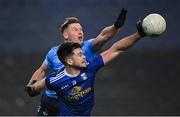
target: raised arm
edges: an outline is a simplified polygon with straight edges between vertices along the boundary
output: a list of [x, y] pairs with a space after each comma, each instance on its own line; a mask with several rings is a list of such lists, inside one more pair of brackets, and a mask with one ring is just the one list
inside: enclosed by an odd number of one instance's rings
[[137, 33], [136, 33], [132, 35], [123, 39], [122, 39], [119, 41], [113, 44], [109, 49], [102, 53], [101, 54], [102, 58], [103, 57], [104, 64], [106, 64], [113, 60], [114, 59], [122, 53], [124, 52], [129, 48], [134, 45], [137, 41], [141, 39], [140, 35]]
[[123, 8], [120, 13], [117, 19], [114, 24], [103, 29], [101, 33], [96, 37], [93, 43], [94, 48], [98, 51], [101, 49], [104, 44], [117, 34], [119, 30], [123, 25], [125, 21], [126, 17], [126, 15], [127, 11]]
[[143, 29], [142, 26], [142, 21], [139, 20], [136, 24], [136, 26], [137, 30], [139, 31], [127, 37], [120, 40], [112, 45], [111, 48], [110, 48], [104, 52], [102, 54], [101, 52], [101, 56], [103, 57], [104, 64], [106, 64], [113, 60], [114, 59], [122, 53], [126, 51], [127, 49], [131, 47], [139, 40], [143, 37], [147, 35], [146, 34]]

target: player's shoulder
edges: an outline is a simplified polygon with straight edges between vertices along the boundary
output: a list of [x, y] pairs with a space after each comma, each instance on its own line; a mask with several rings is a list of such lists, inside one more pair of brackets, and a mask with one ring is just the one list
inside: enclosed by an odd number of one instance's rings
[[52, 48], [48, 51], [51, 52], [57, 51], [57, 50], [59, 46], [60, 45], [56, 46], [50, 47]]
[[52, 55], [56, 54], [56, 53], [58, 49], [59, 45], [57, 46], [50, 47], [52, 48], [48, 51], [48, 55]]
[[[95, 54], [96, 52], [96, 51], [93, 45], [93, 42], [95, 38], [90, 38], [92, 39], [89, 39], [83, 42], [82, 46], [82, 50], [85, 52], [87, 52], [91, 54]], [[85, 53], [85, 55], [86, 55], [86, 54]]]
[[89, 43], [92, 43], [95, 38], [89, 38], [91, 39], [86, 39], [83, 43], [83, 45], [85, 45]]
[[63, 82], [61, 80], [65, 75], [64, 70], [60, 70], [60, 71], [52, 73], [46, 76], [46, 82], [47, 80], [48, 84], [52, 84], [50, 85], [55, 84]]
[[99, 55], [96, 55], [89, 60], [87, 64], [88, 65], [88, 69], [96, 69], [96, 67], [100, 67], [105, 65], [104, 64], [102, 56], [98, 54]]

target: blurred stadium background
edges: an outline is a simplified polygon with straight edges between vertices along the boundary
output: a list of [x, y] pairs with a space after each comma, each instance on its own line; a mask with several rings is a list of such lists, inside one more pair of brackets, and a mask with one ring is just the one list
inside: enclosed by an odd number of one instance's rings
[[96, 87], [95, 94], [95, 107], [93, 111], [93, 115], [180, 115], [180, 63], [180, 41], [179, 37], [180, 25], [180, 17], [179, 13], [180, 7], [180, 0], [0, 0], [0, 76], [1, 80], [0, 85], [0, 115], [35, 115], [37, 107], [40, 102], [40, 96], [32, 98], [28, 97], [24, 91], [24, 87], [29, 80], [34, 71], [40, 66], [43, 61], [46, 54], [51, 47], [57, 45], [63, 41], [58, 29], [60, 24], [65, 20], [63, 19], [70, 16], [74, 16], [79, 18], [84, 29], [85, 39], [97, 36], [103, 28], [113, 23], [121, 9], [121, 8], [125, 7], [128, 11], [126, 23], [118, 35], [104, 47], [104, 49], [108, 48], [113, 43], [119, 39], [129, 35], [136, 31], [135, 24], [138, 19], [142, 18], [151, 13], [159, 13], [166, 19], [167, 25], [167, 30], [160, 38], [153, 40], [147, 37], [132, 48], [128, 50], [125, 54], [114, 61], [98, 72], [95, 87]]

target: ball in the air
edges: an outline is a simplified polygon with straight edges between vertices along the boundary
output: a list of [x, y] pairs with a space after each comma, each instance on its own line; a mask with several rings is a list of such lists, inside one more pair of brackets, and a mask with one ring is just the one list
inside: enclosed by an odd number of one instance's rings
[[151, 36], [159, 36], [163, 34], [166, 29], [166, 22], [164, 18], [160, 15], [155, 13], [154, 13], [152, 14], [151, 14], [147, 16], [143, 19], [142, 26], [143, 29], [146, 35]]

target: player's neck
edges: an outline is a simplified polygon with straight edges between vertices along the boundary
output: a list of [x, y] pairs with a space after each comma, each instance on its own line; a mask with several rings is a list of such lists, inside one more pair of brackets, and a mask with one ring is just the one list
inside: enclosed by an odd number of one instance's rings
[[65, 70], [68, 74], [75, 75], [79, 74], [80, 72], [80, 70], [73, 67], [66, 66], [65, 69]]

